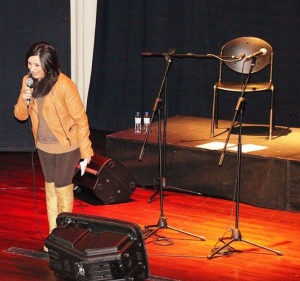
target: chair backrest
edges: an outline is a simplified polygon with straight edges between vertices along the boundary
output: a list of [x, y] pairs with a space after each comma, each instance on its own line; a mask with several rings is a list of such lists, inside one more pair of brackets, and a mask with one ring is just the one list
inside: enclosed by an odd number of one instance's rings
[[[270, 82], [272, 81], [273, 63], [273, 50], [271, 46], [265, 41], [261, 39], [254, 37], [241, 37], [232, 40], [228, 42], [222, 47], [221, 52], [221, 56], [239, 56], [245, 54], [244, 59], [238, 62], [231, 63], [229, 62], [220, 62], [220, 73], [219, 80], [221, 80], [222, 64], [226, 64], [229, 68], [238, 73], [248, 73], [251, 65], [251, 59], [244, 62], [247, 56], [259, 51], [261, 48], [265, 48], [267, 51], [266, 55], [260, 56], [256, 59], [256, 62], [253, 68], [252, 73], [258, 72], [263, 69], [268, 65], [270, 65]], [[244, 69], [242, 68], [244, 63]]]

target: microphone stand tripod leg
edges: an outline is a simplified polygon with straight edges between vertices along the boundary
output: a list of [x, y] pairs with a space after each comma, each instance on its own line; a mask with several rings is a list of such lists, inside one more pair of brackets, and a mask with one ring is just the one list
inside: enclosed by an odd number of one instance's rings
[[196, 235], [192, 233], [181, 230], [167, 225], [167, 218], [165, 217], [160, 217], [157, 225], [153, 225], [145, 226], [145, 229], [150, 229], [148, 228], [156, 227], [156, 229], [155, 229], [144, 236], [145, 240], [146, 239], [157, 232], [160, 229], [170, 229], [181, 233], [186, 234], [190, 236], [192, 236], [199, 239], [203, 241], [206, 241], [206, 238], [202, 236]]
[[182, 230], [169, 226], [166, 227], [175, 231], [177, 231], [181, 233], [182, 233], [198, 238], [203, 241], [206, 241], [206, 238], [202, 236], [196, 235]]
[[280, 256], [282, 256], [282, 252], [280, 251], [269, 248], [255, 243], [242, 239], [241, 241], [257, 247], [273, 252]]
[[[210, 255], [207, 256], [208, 259], [212, 259], [215, 255], [219, 253], [224, 249], [228, 247], [231, 243], [235, 241], [236, 240], [232, 239], [230, 241], [225, 244], [221, 247], [219, 248]], [[220, 241], [222, 241], [224, 243], [221, 239]]]
[[[146, 202], [148, 203], [152, 203], [152, 202], [156, 196], [160, 193], [160, 190], [156, 189], [156, 187], [154, 184], [154, 189], [156, 190], [155, 193], [150, 196], [148, 201]], [[166, 188], [166, 185], [165, 178], [162, 178], [162, 184], [161, 182], [163, 190], [167, 189]], [[160, 182], [160, 179], [159, 180]], [[159, 187], [160, 189], [160, 186]]]
[[156, 196], [157, 194], [158, 196], [159, 192], [157, 189], [154, 194], [152, 194], [147, 202], [148, 203], [152, 203], [153, 200]]
[[[160, 228], [158, 227], [155, 229], [154, 229], [148, 233], [144, 235], [144, 238], [145, 240], [156, 233]], [[151, 225], [149, 226], [145, 226], [145, 229], [148, 229], [148, 227], [153, 227], [157, 225]]]

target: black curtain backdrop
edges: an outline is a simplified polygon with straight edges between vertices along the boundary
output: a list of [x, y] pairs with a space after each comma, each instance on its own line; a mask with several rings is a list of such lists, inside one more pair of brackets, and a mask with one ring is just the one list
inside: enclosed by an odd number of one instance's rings
[[[231, 0], [227, 1], [213, 0], [151, 0], [98, 0], [96, 30], [93, 67], [87, 109], [91, 128], [108, 131], [117, 131], [133, 127], [135, 111], [147, 111], [151, 112], [161, 84], [165, 68], [164, 57], [141, 57], [142, 52], [164, 53], [174, 47], [177, 53], [218, 54], [223, 44], [232, 39], [245, 36], [259, 37], [267, 41], [274, 48], [275, 60], [273, 80], [275, 85], [276, 105], [275, 117], [276, 125], [299, 127], [300, 116], [298, 110], [300, 102], [299, 88], [300, 42], [300, 0], [282, 0]], [[169, 71], [167, 93], [169, 116], [179, 115], [190, 116], [211, 117], [213, 85], [218, 79], [218, 63], [216, 59], [173, 58]], [[249, 94], [246, 98], [246, 110], [243, 122], [268, 124], [270, 94]], [[232, 119], [238, 95], [229, 96], [223, 101], [220, 94], [220, 102], [225, 108], [220, 111], [220, 119]]]
[[27, 73], [25, 61], [25, 56], [27, 51], [32, 44], [39, 41], [45, 41], [53, 45], [56, 49], [59, 57], [63, 72], [70, 76], [70, 1], [66, 0], [29, 0], [25, 1], [21, 0], [0, 0], [0, 36], [1, 40], [0, 49], [0, 75], [1, 79], [0, 90], [1, 99], [0, 106], [1, 113], [0, 124], [0, 151], [24, 151], [31, 150], [33, 146], [31, 135], [27, 122], [24, 124], [17, 121], [14, 117], [14, 106], [19, 95], [23, 76]]

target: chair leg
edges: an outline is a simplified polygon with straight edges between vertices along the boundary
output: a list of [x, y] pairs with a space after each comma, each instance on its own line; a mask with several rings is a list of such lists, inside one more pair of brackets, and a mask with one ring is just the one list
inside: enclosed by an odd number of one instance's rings
[[218, 91], [216, 87], [215, 94], [215, 118], [214, 116], [215, 124], [215, 128], [218, 128], [218, 120], [219, 122], [218, 117]]
[[272, 138], [273, 132], [274, 123], [273, 125], [274, 113], [274, 86], [272, 86], [271, 89], [271, 100], [270, 117], [269, 134], [269, 140], [273, 139]]
[[218, 121], [217, 120], [217, 91], [216, 86], [215, 84], [214, 89], [213, 97], [212, 112], [211, 129], [211, 133], [210, 137], [213, 138], [214, 136], [214, 130], [216, 126]]

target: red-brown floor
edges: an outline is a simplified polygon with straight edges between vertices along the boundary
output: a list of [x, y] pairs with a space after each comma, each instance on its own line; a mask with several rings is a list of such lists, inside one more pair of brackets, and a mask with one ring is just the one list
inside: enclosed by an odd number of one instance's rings
[[[168, 225], [206, 238], [206, 242], [170, 229], [160, 229], [157, 234], [169, 238], [174, 244], [167, 246], [158, 245], [153, 241], [158, 237], [152, 236], [146, 240], [146, 245], [151, 276], [157, 276], [183, 281], [208, 280], [300, 280], [300, 257], [299, 253], [300, 245], [299, 237], [300, 231], [300, 213], [295, 213], [266, 209], [240, 204], [239, 228], [242, 233], [244, 239], [282, 252], [282, 256], [243, 242], [235, 241], [231, 244], [235, 249], [243, 251], [228, 255], [219, 256], [210, 260], [207, 258], [218, 239], [228, 228], [231, 214], [236, 206], [230, 201], [226, 200], [180, 193], [165, 191], [164, 202], [164, 212]], [[43, 240], [37, 229], [37, 224], [43, 236], [47, 237], [47, 230], [45, 200], [42, 174], [37, 160], [35, 158], [36, 191], [34, 192], [32, 184], [33, 180], [31, 169], [31, 153], [1, 153], [0, 175], [0, 189], [1, 193], [0, 208], [1, 223], [0, 234], [0, 258], [1, 262], [0, 279], [13, 281], [18, 280], [64, 280], [64, 278], [57, 276], [49, 269], [48, 261], [8, 252], [13, 247], [35, 251], [42, 251]], [[156, 224], [161, 214], [159, 196], [151, 203], [147, 202], [153, 190], [137, 188], [129, 202], [115, 205], [91, 205], [77, 198], [74, 207], [74, 212], [79, 213], [114, 218], [136, 223], [142, 227], [151, 224]], [[235, 214], [233, 213], [230, 228], [235, 227]]]

